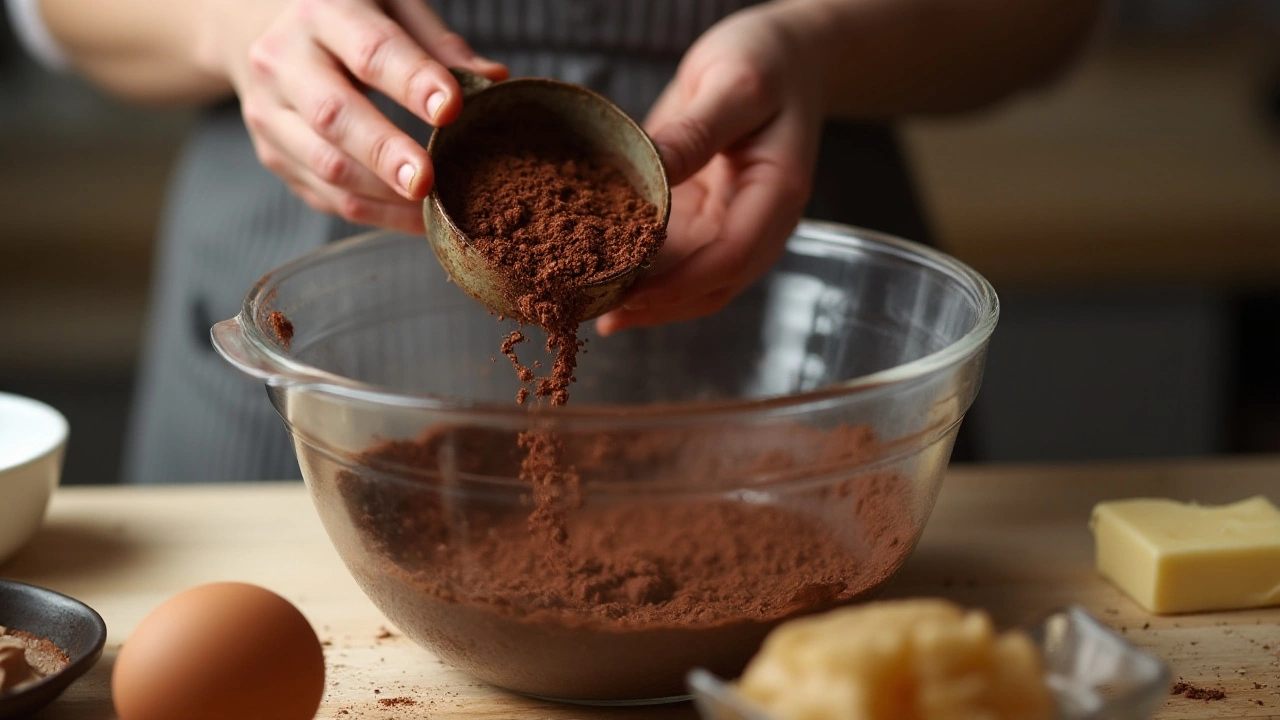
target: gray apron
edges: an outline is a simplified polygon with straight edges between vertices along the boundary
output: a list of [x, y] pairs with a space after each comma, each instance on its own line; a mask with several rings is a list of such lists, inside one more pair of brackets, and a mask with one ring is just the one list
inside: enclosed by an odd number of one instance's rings
[[[211, 324], [235, 315], [247, 290], [263, 273], [303, 253], [366, 229], [311, 210], [258, 162], [235, 102], [207, 110], [180, 154], [162, 222], [147, 333], [128, 436], [124, 480], [131, 483], [198, 482], [301, 478], [288, 435], [258, 382], [241, 375], [215, 353], [208, 338]], [[642, 117], [673, 74], [683, 53], [701, 33], [725, 15], [751, 3], [744, 0], [432, 0], [445, 21], [486, 56], [508, 64], [514, 76], [546, 76], [582, 84], [608, 95], [634, 116]], [[864, 226], [923, 241], [927, 236], [893, 133], [883, 126], [831, 123], [825, 129], [814, 198], [806, 216]], [[420, 122], [384, 98], [375, 98], [393, 120], [425, 141]]]

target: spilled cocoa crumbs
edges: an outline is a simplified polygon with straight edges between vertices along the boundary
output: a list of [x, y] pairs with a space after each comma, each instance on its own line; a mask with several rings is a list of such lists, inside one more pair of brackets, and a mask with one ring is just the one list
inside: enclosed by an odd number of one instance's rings
[[402, 697], [382, 698], [377, 701], [380, 706], [385, 707], [401, 707], [414, 706], [418, 704], [416, 700], [410, 697]]
[[[498, 686], [544, 697], [609, 700], [659, 697], [684, 693], [683, 674], [696, 665], [735, 677], [772, 627], [786, 619], [867, 597], [903, 563], [917, 539], [924, 502], [913, 483], [893, 473], [855, 471], [883, 450], [867, 426], [818, 429], [796, 425], [788, 428], [724, 426], [699, 429], [566, 433], [560, 437], [558, 462], [576, 470], [584, 494], [602, 482], [610, 486], [564, 515], [564, 534], [558, 546], [529, 530], [528, 519], [540, 506], [513, 488], [494, 488], [480, 478], [514, 477], [525, 457], [517, 433], [471, 427], [438, 427], [416, 440], [383, 442], [356, 459], [353, 470], [337, 469], [316, 478], [317, 492], [339, 496], [353, 539], [368, 550], [370, 560], [351, 565], [355, 578], [399, 629], [462, 669]], [[747, 497], [716, 488], [744, 486], [751, 477], [758, 485]], [[645, 491], [657, 483], [687, 489], [658, 497]], [[827, 483], [795, 486], [796, 479], [823, 475], [837, 479]]]
[[1225, 699], [1226, 695], [1222, 689], [1216, 688], [1203, 688], [1184, 681], [1175, 682], [1171, 689], [1171, 695], [1180, 695], [1190, 699], [1196, 700], [1213, 701]]
[[290, 348], [294, 332], [294, 328], [292, 322], [286, 317], [284, 313], [278, 310], [272, 310], [267, 317], [268, 324], [273, 334], [285, 349]]

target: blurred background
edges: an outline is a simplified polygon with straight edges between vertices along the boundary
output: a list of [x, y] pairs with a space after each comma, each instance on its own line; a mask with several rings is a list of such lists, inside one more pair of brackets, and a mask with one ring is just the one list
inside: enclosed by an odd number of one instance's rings
[[[1280, 451], [1280, 0], [1122, 0], [1113, 26], [1061, 82], [978, 115], [910, 124], [904, 130], [916, 176], [942, 246], [985, 274], [1001, 293], [1003, 308], [974, 422], [978, 451], [984, 462], [1080, 461]], [[72, 428], [64, 478], [67, 483], [116, 482], [165, 182], [189, 117], [184, 111], [128, 108], [103, 97], [73, 78], [49, 75], [21, 54], [7, 26], [0, 35], [0, 388], [41, 399], [67, 414]]]

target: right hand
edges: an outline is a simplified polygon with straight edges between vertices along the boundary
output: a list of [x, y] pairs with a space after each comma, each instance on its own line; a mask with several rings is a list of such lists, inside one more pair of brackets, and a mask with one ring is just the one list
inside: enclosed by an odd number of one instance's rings
[[253, 21], [237, 15], [235, 32], [223, 33], [223, 64], [234, 87], [259, 160], [313, 208], [353, 222], [422, 234], [421, 201], [430, 189], [435, 174], [425, 150], [376, 109], [356, 84], [377, 90], [433, 126], [443, 126], [457, 117], [463, 103], [460, 88], [446, 67], [464, 67], [496, 81], [508, 77], [506, 67], [480, 57], [421, 0], [287, 0], [277, 3], [253, 0], [245, 7]]

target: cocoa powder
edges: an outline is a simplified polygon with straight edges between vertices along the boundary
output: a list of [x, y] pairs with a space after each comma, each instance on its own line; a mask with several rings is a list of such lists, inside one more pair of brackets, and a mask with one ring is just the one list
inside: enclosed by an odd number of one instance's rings
[[[500, 350], [510, 360], [522, 384], [534, 386], [534, 394], [555, 406], [567, 403], [581, 345], [577, 333], [585, 302], [584, 287], [650, 263], [666, 236], [656, 208], [641, 197], [618, 167], [577, 143], [556, 120], [534, 106], [518, 106], [488, 124], [478, 123], [473, 131], [488, 142], [441, 158], [436, 181], [443, 206], [501, 281], [502, 294], [524, 319], [541, 327], [546, 332], [546, 350], [555, 357], [549, 374], [540, 378], [517, 358], [516, 347], [527, 339], [519, 329], [502, 339]], [[561, 461], [561, 441], [554, 433], [530, 431], [519, 438], [519, 447], [526, 452], [518, 476], [532, 485], [536, 509], [529, 519], [530, 529], [557, 546], [566, 540], [564, 513], [578, 498], [576, 471]], [[515, 400], [523, 404], [529, 396], [529, 387], [521, 387]]]
[[29, 632], [0, 626], [0, 650], [13, 650], [21, 650], [20, 657], [9, 658], [6, 662], [0, 664], [0, 694], [20, 689], [24, 686], [55, 674], [66, 668], [70, 661], [66, 653], [49, 639]]
[[1202, 687], [1180, 680], [1171, 687], [1171, 694], [1184, 696], [1189, 699], [1197, 700], [1212, 701], [1221, 700], [1226, 698], [1225, 692], [1219, 688], [1208, 688]]
[[[583, 148], [558, 122], [533, 106], [517, 106], [492, 123], [478, 124], [473, 131], [487, 142], [443, 157], [437, 165], [436, 185], [444, 208], [501, 280], [503, 296], [518, 310], [524, 320], [541, 326], [547, 334], [547, 349], [555, 358], [550, 374], [536, 381], [535, 395], [557, 406], [566, 403], [580, 345], [577, 332], [584, 301], [583, 287], [650, 263], [666, 236], [656, 208], [641, 197], [617, 166]], [[516, 366], [521, 382], [530, 383], [535, 377], [514, 355], [517, 332], [503, 342], [503, 351]]]
[[[512, 478], [525, 456], [514, 433], [464, 427], [438, 428], [415, 441], [391, 441], [371, 449], [356, 461], [370, 473], [343, 471], [332, 476], [353, 530], [375, 562], [352, 564], [356, 579], [398, 627], [457, 666], [499, 686], [546, 697], [598, 700], [638, 699], [682, 694], [684, 672], [698, 665], [731, 677], [740, 671], [768, 630], [783, 620], [865, 597], [891, 576], [914, 546], [923, 523], [911, 483], [892, 473], [852, 473], [880, 450], [866, 426], [820, 430], [798, 426], [558, 435], [557, 463], [576, 469], [584, 495], [600, 483], [633, 491], [611, 498], [605, 490], [565, 512], [562, 541], [557, 545], [528, 530], [528, 516], [542, 510], [536, 487], [523, 504], [512, 491], [485, 490], [482, 478]], [[770, 479], [746, 495], [716, 489], [744, 477]], [[792, 481], [825, 475], [842, 478], [796, 490]], [[474, 494], [458, 490], [473, 479], [481, 484]], [[664, 483], [663, 493], [645, 491], [653, 483]]]
[[292, 323], [283, 312], [276, 310], [271, 310], [267, 316], [268, 325], [275, 337], [286, 350], [290, 348], [294, 332], [294, 328]]

